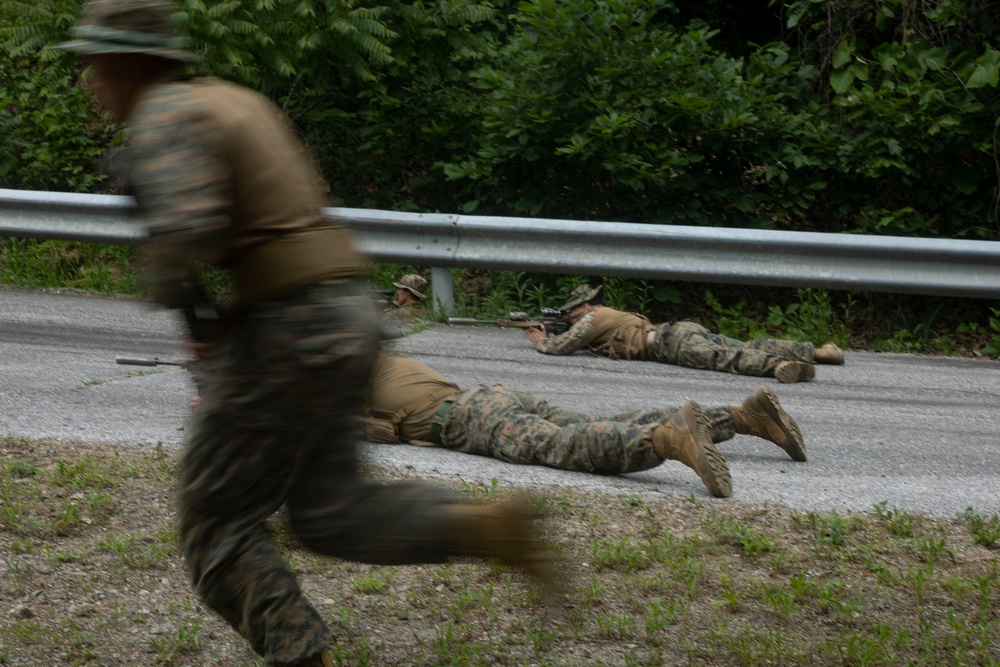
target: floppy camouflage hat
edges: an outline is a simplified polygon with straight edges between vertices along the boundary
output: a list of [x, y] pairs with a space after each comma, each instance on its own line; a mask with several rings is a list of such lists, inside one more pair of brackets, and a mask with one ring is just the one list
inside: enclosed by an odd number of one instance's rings
[[428, 281], [420, 275], [414, 274], [409, 274], [404, 276], [397, 282], [393, 283], [397, 288], [406, 289], [419, 299], [423, 300], [427, 298], [425, 292], [428, 285]]
[[75, 39], [56, 45], [62, 49], [87, 54], [142, 53], [172, 60], [188, 62], [196, 60], [198, 56], [185, 50], [185, 40], [177, 34], [172, 21], [173, 7], [163, 0], [92, 0], [85, 5], [82, 16], [74, 27], [70, 29], [70, 35]]
[[572, 290], [568, 296], [566, 303], [560, 306], [559, 310], [568, 311], [574, 307], [593, 300], [601, 293], [604, 286], [600, 285], [596, 288], [592, 288], [589, 284], [582, 284]]

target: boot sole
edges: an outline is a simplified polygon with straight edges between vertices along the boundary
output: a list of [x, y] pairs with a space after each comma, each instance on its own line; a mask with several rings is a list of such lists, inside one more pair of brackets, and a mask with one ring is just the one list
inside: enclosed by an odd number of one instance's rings
[[775, 378], [782, 383], [792, 383], [802, 381], [808, 381], [814, 379], [815, 375], [815, 370], [814, 365], [809, 363], [792, 361], [787, 363], [778, 370], [775, 371]]
[[703, 482], [713, 496], [723, 498], [731, 496], [732, 486], [731, 474], [725, 459], [712, 442], [710, 422], [702, 407], [696, 401], [690, 401], [683, 406], [685, 416], [699, 446], [698, 467], [697, 471]]
[[845, 363], [844, 352], [838, 347], [829, 347], [825, 345], [816, 351], [817, 353], [814, 355], [816, 363], [830, 365], [842, 365]]
[[804, 462], [807, 460], [806, 451], [803, 438], [795, 420], [785, 411], [781, 407], [777, 396], [771, 388], [762, 384], [759, 389], [766, 399], [764, 407], [771, 419], [779, 424], [786, 438], [786, 443], [782, 447], [794, 461]]

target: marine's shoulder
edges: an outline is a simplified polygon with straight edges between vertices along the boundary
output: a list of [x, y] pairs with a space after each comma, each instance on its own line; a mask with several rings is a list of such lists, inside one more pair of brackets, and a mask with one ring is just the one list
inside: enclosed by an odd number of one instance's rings
[[616, 309], [605, 306], [600, 306], [591, 311], [595, 316], [604, 320], [627, 321], [640, 321], [646, 319], [635, 313]]
[[155, 84], [145, 92], [133, 115], [133, 124], [139, 127], [148, 127], [208, 116], [221, 105], [231, 109], [244, 109], [260, 104], [264, 98], [261, 94], [233, 83], [210, 77], [193, 78], [169, 81]]

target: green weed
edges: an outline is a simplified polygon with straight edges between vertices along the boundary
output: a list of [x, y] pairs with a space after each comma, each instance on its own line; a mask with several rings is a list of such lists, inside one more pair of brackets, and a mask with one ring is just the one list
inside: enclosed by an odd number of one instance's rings
[[721, 543], [739, 547], [747, 554], [753, 556], [763, 553], [773, 551], [778, 547], [775, 538], [755, 528], [744, 526], [731, 517], [722, 515], [717, 515], [707, 522], [708, 527], [717, 537]]
[[166, 559], [172, 551], [171, 547], [163, 544], [156, 539], [139, 534], [121, 533], [123, 534], [114, 534], [102, 539], [98, 543], [98, 548], [102, 551], [116, 555], [119, 559], [122, 567], [127, 567], [143, 571], [150, 569], [163, 569]]
[[639, 546], [634, 544], [629, 537], [623, 537], [616, 541], [602, 539], [592, 541], [592, 555], [595, 566], [599, 569], [614, 569], [619, 568], [629, 571], [645, 569], [650, 565], [649, 555]]
[[499, 491], [500, 487], [499, 482], [497, 478], [491, 478], [489, 485], [470, 483], [460, 478], [463, 491], [474, 500], [482, 500], [487, 499], [493, 496]]
[[970, 534], [975, 540], [979, 544], [986, 547], [992, 547], [1000, 538], [1000, 516], [995, 514], [990, 518], [985, 518], [979, 515], [971, 506], [958, 516], [965, 524]]
[[820, 539], [821, 544], [838, 548], [846, 545], [849, 536], [861, 526], [859, 520], [846, 518], [834, 512], [824, 516], [814, 512], [809, 512], [804, 518], [800, 515], [793, 515], [793, 519], [810, 527]]
[[393, 568], [387, 568], [373, 571], [367, 575], [355, 579], [352, 584], [352, 588], [356, 593], [367, 594], [381, 592], [387, 588], [394, 573]]
[[598, 635], [605, 639], [618, 640], [624, 640], [633, 639], [636, 634], [636, 619], [626, 614], [619, 615], [609, 613], [597, 614], [595, 619], [598, 630]]
[[[158, 662], [172, 664], [183, 656], [195, 656], [200, 653], [202, 632], [199, 620], [196, 616], [189, 621], [181, 621], [172, 632], [160, 634], [149, 641]], [[171, 617], [176, 617], [176, 611], [171, 605]]]
[[887, 530], [892, 534], [901, 537], [912, 537], [914, 528], [914, 516], [895, 508], [887, 509], [886, 503], [879, 503], [874, 506], [875, 514], [880, 518], [885, 521]]
[[26, 462], [14, 460], [6, 462], [6, 466], [9, 474], [14, 478], [21, 479], [37, 475], [39, 473], [39, 469], [35, 466]]
[[[837, 316], [831, 303], [829, 293], [823, 290], [807, 289], [800, 289], [796, 291], [800, 302], [791, 304], [783, 309], [778, 306], [770, 306], [766, 323], [776, 331], [774, 337], [805, 341], [813, 341], [817, 343], [834, 342], [845, 348], [849, 342], [848, 328], [845, 320]], [[850, 307], [850, 300], [844, 309], [849, 317]]]

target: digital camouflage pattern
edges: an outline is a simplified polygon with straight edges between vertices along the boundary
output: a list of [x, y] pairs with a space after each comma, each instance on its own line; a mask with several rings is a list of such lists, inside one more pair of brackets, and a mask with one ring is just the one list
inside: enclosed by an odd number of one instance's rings
[[195, 587], [206, 603], [244, 636], [268, 665], [295, 665], [327, 649], [328, 631], [269, 541], [266, 519], [286, 504], [295, 533], [308, 548], [327, 555], [376, 564], [442, 562], [454, 547], [445, 495], [427, 484], [373, 485], [360, 478], [356, 448], [360, 435], [356, 421], [377, 345], [377, 315], [361, 276], [366, 267], [347, 230], [331, 224], [322, 211], [324, 198], [319, 174], [279, 109], [262, 95], [216, 79], [189, 79], [174, 73], [144, 89], [129, 119], [132, 147], [129, 180], [150, 235], [147, 266], [155, 299], [172, 308], [190, 305], [201, 265], [230, 270], [236, 286], [236, 313], [197, 370], [201, 399], [191, 427], [180, 473], [178, 519], [182, 550]]
[[426, 316], [430, 313], [421, 303], [411, 303], [403, 305], [399, 305], [393, 300], [390, 305], [382, 310], [382, 318], [389, 321], [410, 322]]
[[393, 282], [394, 286], [401, 289], [405, 289], [422, 301], [427, 298], [426, 292], [428, 287], [428, 280], [417, 274], [406, 274], [397, 282]]
[[[658, 466], [663, 460], [644, 450], [649, 448], [647, 426], [665, 423], [681, 407], [663, 406], [604, 417], [568, 410], [551, 405], [535, 394], [505, 385], [478, 388], [475, 392], [465, 391], [427, 365], [403, 355], [379, 352], [363, 415], [368, 419], [394, 418], [397, 422], [397, 437], [379, 438], [378, 429], [369, 429], [369, 436], [378, 442], [410, 441], [420, 445], [431, 445], [432, 423], [436, 421], [442, 426], [443, 441], [435, 444], [467, 453], [493, 457], [516, 463], [533, 463], [570, 470], [618, 473]], [[732, 406], [713, 406], [705, 409], [715, 443], [734, 438], [736, 432]], [[435, 415], [445, 401], [452, 404], [442, 420]], [[493, 441], [498, 428], [503, 435], [503, 442]], [[605, 447], [618, 452], [601, 452]]]
[[613, 359], [644, 360], [648, 358], [647, 343], [648, 334], [654, 330], [655, 326], [642, 316], [605, 307], [596, 306], [574, 322], [567, 331], [559, 335], [533, 340], [536, 349], [542, 353], [556, 355], [568, 355], [580, 350], [587, 349], [595, 354]]
[[[147, 247], [147, 268], [155, 299], [170, 307], [182, 307], [190, 301], [189, 285], [194, 281], [199, 264], [223, 266], [236, 271], [238, 298], [245, 298], [240, 271], [248, 256], [295, 234], [320, 230], [335, 236], [334, 248], [324, 252], [324, 266], [310, 268], [321, 277], [363, 276], [365, 264], [346, 229], [333, 225], [321, 212], [325, 202], [320, 179], [303, 145], [277, 107], [262, 95], [227, 82], [197, 78], [163, 82], [148, 88], [129, 119], [132, 129], [129, 180], [151, 240]], [[275, 270], [270, 264], [247, 268], [243, 273], [254, 280], [282, 280], [289, 271], [305, 269], [307, 259], [302, 252]]]
[[699, 369], [727, 372], [745, 375], [773, 377], [776, 366], [783, 361], [813, 362], [814, 348], [813, 343], [776, 339], [758, 339], [742, 341], [711, 332], [697, 323], [684, 321], [660, 326], [657, 331], [652, 348], [652, 358], [663, 363]]
[[[442, 431], [444, 447], [465, 453], [487, 456], [513, 463], [542, 465], [565, 470], [617, 474], [650, 469], [660, 465], [665, 460], [653, 451], [651, 432], [679, 410], [680, 406], [664, 406], [604, 417], [564, 409], [550, 404], [536, 394], [505, 385], [479, 388], [465, 403], [455, 400], [445, 419]], [[714, 406], [707, 409], [715, 442], [730, 440], [735, 434], [732, 413], [728, 406]]]
[[206, 362], [201, 381], [201, 403], [194, 415], [180, 473], [179, 525], [183, 552], [195, 586], [204, 600], [248, 640], [268, 665], [292, 665], [327, 648], [328, 632], [321, 618], [302, 595], [294, 577], [272, 546], [265, 520], [286, 503], [294, 531], [306, 547], [326, 555], [375, 564], [442, 562], [450, 549], [442, 506], [451, 500], [428, 484], [374, 485], [360, 479], [356, 444], [360, 438], [357, 419], [376, 348], [376, 317], [367, 288], [358, 280], [334, 284], [309, 287], [297, 295], [259, 306], [235, 325]]
[[601, 306], [597, 306], [574, 323], [568, 331], [560, 335], [534, 341], [536, 349], [545, 354], [566, 355], [583, 349], [614, 359], [645, 359], [692, 368], [748, 375], [773, 377], [776, 366], [783, 361], [813, 362], [815, 349], [811, 343], [776, 339], [758, 339], [743, 341], [712, 333], [700, 324], [686, 321], [669, 324], [652, 325], [645, 317]]
[[[356, 448], [360, 435], [357, 422], [377, 345], [377, 317], [363, 280], [365, 260], [356, 252], [349, 232], [325, 218], [321, 178], [287, 119], [271, 101], [254, 91], [213, 79], [188, 78], [172, 63], [149, 61], [161, 65], [115, 112], [131, 125], [129, 183], [150, 236], [147, 252], [154, 298], [169, 307], [186, 308], [199, 303], [198, 273], [203, 265], [229, 271], [236, 286], [236, 306], [197, 364], [200, 399], [179, 473], [178, 523], [182, 550], [195, 587], [206, 603], [244, 636], [268, 665], [299, 665], [320, 655], [328, 647], [328, 631], [272, 545], [265, 521], [285, 504], [297, 536], [307, 548], [326, 555], [375, 564], [440, 562], [464, 548], [499, 553], [494, 541], [463, 545], [455, 536], [457, 520], [444, 493], [426, 484], [373, 485], [361, 478]], [[63, 47], [88, 53], [114, 53], [117, 65], [132, 66], [137, 53], [184, 60], [169, 29], [169, 5], [153, 0], [95, 0], [73, 32], [80, 39]], [[526, 569], [532, 559], [508, 557], [506, 561]], [[478, 528], [476, 513], [463, 524]]]
[[599, 285], [597, 288], [593, 288], [588, 284], [581, 284], [571, 291], [563, 305], [558, 310], [567, 311], [581, 304], [593, 301], [603, 290], [603, 285]]

